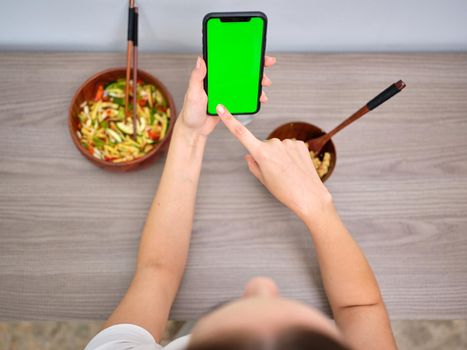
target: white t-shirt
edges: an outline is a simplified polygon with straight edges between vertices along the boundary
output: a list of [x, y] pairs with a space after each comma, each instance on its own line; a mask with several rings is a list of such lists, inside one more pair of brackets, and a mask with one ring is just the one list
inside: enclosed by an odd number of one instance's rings
[[153, 337], [148, 331], [141, 327], [133, 324], [119, 324], [107, 328], [98, 333], [89, 343], [84, 350], [167, 350], [185, 350], [188, 345], [190, 335], [183, 336], [173, 341], [164, 347], [157, 343]]

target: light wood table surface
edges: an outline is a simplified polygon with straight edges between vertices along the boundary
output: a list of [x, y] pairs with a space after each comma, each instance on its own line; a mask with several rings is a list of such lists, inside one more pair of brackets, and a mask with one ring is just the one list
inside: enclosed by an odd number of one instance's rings
[[[328, 130], [393, 82], [403, 78], [408, 88], [336, 136], [337, 164], [334, 174], [327, 183], [345, 223], [364, 251], [375, 271], [391, 316], [395, 319], [454, 319], [467, 317], [467, 54], [279, 54], [277, 66], [268, 71], [274, 85], [268, 89], [270, 100], [249, 126], [258, 137], [265, 138], [272, 129], [287, 121], [306, 120]], [[148, 169], [127, 173], [110, 173], [96, 167], [79, 154], [69, 136], [66, 123], [68, 105], [75, 90], [84, 80], [99, 70], [124, 64], [124, 54], [68, 53], [0, 53], [0, 319], [105, 319], [125, 292], [133, 272], [139, 236], [164, 163], [164, 157]], [[191, 249], [185, 277], [171, 315], [175, 319], [193, 319], [217, 303], [239, 295], [249, 278], [256, 275], [268, 275], [276, 280], [284, 296], [298, 298], [329, 313], [312, 244], [303, 224], [278, 202], [250, 175], [243, 159], [245, 150], [220, 125], [208, 141], [199, 188]], [[167, 85], [180, 109], [189, 73], [195, 62], [195, 55], [142, 54], [140, 67], [156, 75]]]

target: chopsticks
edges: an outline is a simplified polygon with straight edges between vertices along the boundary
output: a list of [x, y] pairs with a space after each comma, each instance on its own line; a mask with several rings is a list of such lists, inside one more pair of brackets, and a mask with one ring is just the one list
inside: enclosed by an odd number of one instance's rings
[[336, 127], [328, 133], [313, 139], [307, 141], [308, 147], [311, 150], [316, 154], [320, 153], [321, 150], [325, 145], [331, 138], [333, 136], [342, 129], [355, 121], [363, 116], [370, 111], [374, 109], [398, 93], [407, 86], [401, 79], [395, 83], [391, 85], [350, 116], [342, 122]]
[[138, 59], [138, 8], [135, 3], [135, 0], [129, 0], [128, 30], [127, 61], [126, 74], [125, 97], [125, 115], [128, 116], [129, 114], [130, 79], [131, 79], [132, 67], [133, 67], [132, 91], [133, 103], [132, 119], [133, 123], [133, 139], [136, 139], [137, 131], [137, 81]]
[[133, 48], [133, 39], [134, 23], [133, 25], [134, 19], [134, 0], [129, 1], [128, 24], [128, 28], [127, 41], [128, 41], [127, 48], [127, 59], [126, 74], [125, 97], [125, 115], [128, 115], [129, 95], [130, 88], [129, 84], [131, 77], [131, 64]]
[[133, 138], [136, 139], [137, 133], [137, 91], [138, 77], [137, 79], [138, 71], [138, 7], [134, 7], [134, 18], [133, 22], [134, 26], [133, 35], [133, 85], [132, 83], [133, 89]]

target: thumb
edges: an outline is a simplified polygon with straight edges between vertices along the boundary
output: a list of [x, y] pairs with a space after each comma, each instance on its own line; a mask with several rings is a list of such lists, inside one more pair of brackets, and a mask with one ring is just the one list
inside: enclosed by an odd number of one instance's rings
[[184, 109], [190, 110], [193, 113], [199, 115], [203, 115], [206, 113], [207, 101], [207, 96], [204, 90], [204, 86], [203, 81], [206, 74], [206, 66], [203, 59], [198, 56], [195, 67], [192, 72], [190, 78], [188, 88], [184, 98], [183, 110]]
[[200, 57], [198, 55], [197, 60], [195, 66], [191, 74], [189, 82], [188, 91], [187, 93], [190, 94], [190, 93], [198, 97], [200, 93], [204, 93], [204, 86], [203, 81], [206, 75], [206, 66], [204, 60]]
[[252, 174], [262, 183], [263, 183], [263, 177], [260, 169], [258, 164], [253, 157], [249, 154], [248, 154], [244, 157], [247, 163], [249, 169]]

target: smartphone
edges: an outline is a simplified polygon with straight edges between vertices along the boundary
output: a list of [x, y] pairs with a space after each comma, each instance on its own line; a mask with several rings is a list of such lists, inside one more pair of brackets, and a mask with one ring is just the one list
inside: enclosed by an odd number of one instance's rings
[[260, 108], [260, 98], [262, 90], [261, 83], [263, 72], [266, 41], [267, 17], [263, 12], [221, 12], [207, 14], [203, 20], [203, 54], [207, 67], [207, 74], [204, 81], [204, 87], [208, 97], [207, 115], [217, 115], [216, 106], [223, 103], [232, 114], [253, 114], [258, 112]]

